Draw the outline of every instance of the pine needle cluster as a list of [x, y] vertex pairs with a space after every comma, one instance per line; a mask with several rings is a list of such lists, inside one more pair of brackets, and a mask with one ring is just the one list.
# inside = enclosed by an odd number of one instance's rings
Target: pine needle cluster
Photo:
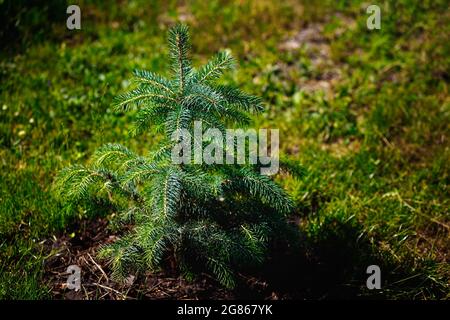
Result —
[[180, 129], [192, 130], [194, 121], [203, 121], [204, 130], [215, 127], [224, 132], [227, 123], [246, 124], [249, 120], [248, 112], [259, 112], [263, 110], [261, 100], [234, 87], [217, 84], [217, 79], [227, 70], [233, 67], [234, 60], [228, 51], [219, 52], [208, 63], [197, 69], [193, 67], [189, 58], [190, 46], [188, 28], [183, 25], [177, 25], [170, 30], [168, 38], [172, 75], [170, 79], [151, 72], [138, 70], [134, 72], [135, 89], [116, 97], [115, 108], [119, 111], [136, 110], [133, 134], [137, 135], [153, 127], [162, 132], [164, 139], [149, 155], [141, 156], [119, 144], [106, 144], [96, 151], [89, 166], [76, 165], [63, 169], [56, 180], [55, 188], [60, 198], [66, 201], [85, 201], [93, 196], [104, 196], [108, 199], [120, 198], [125, 205], [118, 215], [120, 221], [131, 227], [119, 240], [102, 248], [98, 255], [110, 261], [113, 275], [117, 279], [123, 279], [133, 273], [160, 269], [170, 261], [189, 279], [199, 272], [207, 272], [214, 276], [224, 287], [233, 288], [237, 271], [248, 266], [254, 266], [264, 261], [268, 244], [276, 234], [284, 215], [292, 210], [292, 204], [284, 190], [268, 177], [259, 174], [258, 165], [226, 165], [172, 164], [171, 151], [173, 147], [172, 133]]

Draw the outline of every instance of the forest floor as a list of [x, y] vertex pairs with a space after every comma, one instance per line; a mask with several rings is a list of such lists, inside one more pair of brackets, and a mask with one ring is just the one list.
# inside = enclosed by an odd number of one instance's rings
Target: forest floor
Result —
[[[197, 1], [181, 5], [175, 2], [134, 0], [107, 5], [100, 0], [82, 6], [82, 31], [70, 31], [65, 28], [65, 19], [52, 21], [39, 9], [34, 17], [42, 22], [20, 29], [21, 45], [2, 49], [0, 62], [0, 299], [202, 299], [206, 298], [311, 299], [342, 298], [450, 299], [449, 145], [450, 101], [448, 91], [450, 60], [449, 40], [450, 26], [446, 1], [421, 2], [404, 0], [382, 2], [382, 26], [380, 30], [367, 30], [364, 4], [359, 1], [289, 1], [277, 2], [265, 0], [239, 2]], [[158, 273], [137, 275], [122, 285], [111, 280], [109, 266], [97, 258], [97, 248], [119, 236], [108, 223], [114, 211], [97, 203], [86, 206], [61, 203], [54, 197], [51, 187], [57, 172], [70, 164], [87, 162], [94, 150], [105, 143], [116, 142], [144, 155], [157, 137], [150, 134], [131, 140], [128, 135], [133, 114], [115, 114], [111, 108], [112, 98], [129, 87], [132, 70], [136, 68], [160, 72], [167, 71], [166, 32], [177, 20], [187, 23], [191, 30], [193, 60], [199, 64], [220, 49], [229, 48], [238, 62], [238, 69], [227, 75], [223, 81], [262, 97], [267, 111], [252, 118], [256, 128], [279, 128], [282, 154], [300, 163], [306, 171], [302, 180], [286, 176], [275, 177], [294, 199], [296, 211], [288, 219], [301, 235], [303, 248], [297, 253], [272, 252], [262, 269], [239, 275], [238, 288], [230, 291], [221, 288], [206, 274], [189, 283], [169, 269]], [[366, 267], [373, 264], [380, 265], [383, 281], [382, 290], [366, 290]], [[82, 267], [82, 290], [76, 292], [66, 287], [66, 269], [71, 263]]]

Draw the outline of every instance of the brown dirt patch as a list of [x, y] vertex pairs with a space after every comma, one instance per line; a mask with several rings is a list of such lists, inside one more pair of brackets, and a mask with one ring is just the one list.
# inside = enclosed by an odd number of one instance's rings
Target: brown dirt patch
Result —
[[[125, 283], [114, 282], [110, 277], [111, 271], [107, 263], [98, 259], [96, 253], [100, 246], [112, 242], [119, 237], [109, 230], [107, 220], [103, 217], [95, 220], [85, 220], [76, 226], [77, 233], [73, 236], [66, 234], [44, 241], [45, 249], [48, 253], [48, 257], [45, 261], [44, 270], [44, 280], [50, 287], [54, 299], [85, 300], [165, 299], [189, 300], [206, 299], [222, 300], [243, 298], [256, 299], [276, 299], [284, 297], [283, 294], [272, 292], [268, 287], [267, 283], [250, 276], [238, 275], [239, 287], [234, 290], [223, 289], [216, 281], [204, 273], [193, 281], [189, 282], [185, 280], [178, 274], [165, 271], [150, 273], [129, 277]], [[66, 283], [69, 275], [66, 269], [71, 265], [78, 265], [81, 269], [81, 290], [77, 291], [68, 288]]]

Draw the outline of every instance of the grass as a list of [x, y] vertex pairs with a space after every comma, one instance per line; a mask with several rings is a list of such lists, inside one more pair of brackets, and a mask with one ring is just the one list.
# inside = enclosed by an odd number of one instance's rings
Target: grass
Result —
[[[160, 72], [165, 69], [165, 37], [168, 26], [181, 19], [191, 26], [194, 61], [203, 62], [212, 52], [228, 47], [239, 60], [239, 68], [227, 77], [226, 82], [237, 84], [248, 92], [262, 96], [268, 108], [267, 112], [254, 118], [255, 126], [279, 129], [283, 154], [303, 164], [306, 174], [300, 181], [287, 177], [279, 179], [297, 202], [296, 217], [307, 250], [317, 256], [319, 272], [309, 274], [312, 279], [326, 278], [303, 288], [313, 298], [338, 297], [342, 291], [352, 287], [352, 296], [422, 299], [449, 299], [449, 272], [450, 227], [448, 187], [449, 177], [449, 103], [448, 86], [450, 63], [447, 37], [450, 31], [446, 2], [387, 1], [382, 3], [382, 29], [369, 32], [365, 26], [367, 16], [360, 1], [264, 2], [197, 1], [181, 4], [174, 1], [139, 1], [102, 3], [82, 1], [82, 31], [68, 31], [60, 22], [52, 24], [45, 37], [2, 52], [0, 68], [0, 299], [32, 299], [51, 298], [51, 292], [42, 279], [43, 263], [47, 254], [41, 241], [70, 231], [74, 221], [101, 213], [55, 202], [50, 186], [57, 171], [70, 163], [82, 163], [102, 143], [117, 142], [141, 152], [147, 150], [154, 139], [151, 135], [143, 136], [139, 144], [127, 138], [131, 115], [115, 115], [111, 110], [112, 97], [128, 87], [132, 69], [139, 68]], [[383, 277], [382, 291], [365, 290], [365, 268], [370, 264], [380, 264]], [[314, 29], [320, 38], [309, 39], [300, 32]], [[295, 49], [283, 49], [283, 44], [293, 39]]]

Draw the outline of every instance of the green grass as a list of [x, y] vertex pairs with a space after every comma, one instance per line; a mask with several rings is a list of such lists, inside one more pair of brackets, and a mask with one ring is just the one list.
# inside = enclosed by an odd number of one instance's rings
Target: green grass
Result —
[[[65, 25], [54, 23], [46, 41], [36, 41], [10, 52], [3, 51], [0, 62], [0, 299], [38, 299], [51, 297], [49, 290], [42, 280], [42, 265], [47, 253], [40, 244], [41, 240], [66, 232], [75, 220], [96, 214], [58, 204], [51, 194], [51, 184], [56, 173], [70, 163], [82, 163], [103, 143], [118, 142], [140, 153], [150, 148], [153, 137], [147, 134], [137, 143], [127, 137], [131, 115], [116, 115], [111, 110], [112, 97], [126, 88], [133, 69], [140, 68], [159, 72], [166, 69], [165, 37], [167, 28], [180, 18], [191, 26], [194, 60], [199, 64], [218, 49], [230, 48], [241, 65], [225, 80], [263, 98], [269, 110], [254, 119], [256, 126], [280, 129], [281, 148], [284, 154], [302, 163], [307, 174], [299, 181], [286, 177], [280, 180], [295, 199], [300, 230], [309, 249], [316, 253], [326, 267], [342, 270], [339, 274], [327, 273], [341, 285], [355, 286], [358, 294], [391, 298], [448, 299], [450, 274], [449, 199], [449, 106], [448, 83], [450, 66], [448, 38], [450, 26], [446, 2], [390, 1], [382, 5], [382, 29], [370, 32], [365, 28], [366, 15], [360, 1], [305, 1], [304, 5], [289, 2], [251, 1], [244, 4], [220, 1], [194, 1], [182, 6], [174, 1], [130, 2], [120, 7], [112, 1], [109, 5], [86, 1], [82, 3], [82, 31], [62, 31]], [[326, 62], [317, 64], [310, 52], [311, 43], [301, 43], [298, 50], [279, 50], [280, 45], [303, 30], [316, 24], [323, 26], [322, 39], [330, 50]], [[370, 264], [379, 264], [383, 273], [383, 291], [375, 293], [364, 290], [366, 266]], [[333, 80], [331, 92], [306, 90], [312, 80], [323, 81], [323, 74], [334, 68], [339, 70], [339, 77]], [[333, 296], [333, 286], [317, 289], [317, 296]]]

